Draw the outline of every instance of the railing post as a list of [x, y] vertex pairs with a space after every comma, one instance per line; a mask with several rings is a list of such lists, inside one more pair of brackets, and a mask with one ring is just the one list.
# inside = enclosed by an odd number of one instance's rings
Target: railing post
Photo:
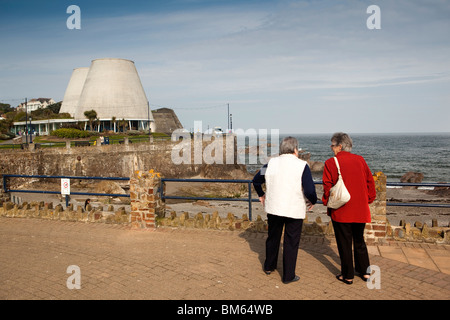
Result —
[[9, 178], [5, 175], [3, 175], [3, 192], [5, 192], [6, 194], [7, 190], [7, 178]]
[[252, 221], [252, 197], [251, 188], [252, 184], [250, 181], [248, 184], [249, 203], [249, 220]]
[[6, 180], [7, 182], [7, 176], [3, 175], [3, 183], [2, 181], [3, 187], [1, 191], [0, 189], [0, 205], [6, 200], [10, 201], [10, 196], [7, 189], [7, 185]]
[[370, 205], [371, 217], [372, 222], [367, 224], [366, 223], [365, 236], [366, 240], [369, 244], [373, 242], [377, 243], [383, 242], [386, 237], [387, 230], [386, 205], [386, 189], [387, 179], [385, 175], [381, 172], [376, 172], [373, 176], [375, 184], [376, 194], [376, 198], [374, 202]]
[[160, 188], [159, 190], [160, 198], [163, 202], [164, 200], [164, 180], [165, 179], [161, 178], [160, 183]]
[[163, 214], [164, 210], [157, 191], [158, 186], [161, 184], [160, 174], [150, 170], [151, 171], [144, 172], [136, 171], [130, 179], [130, 189], [131, 211], [130, 216], [132, 228], [156, 228], [156, 216], [159, 214]]

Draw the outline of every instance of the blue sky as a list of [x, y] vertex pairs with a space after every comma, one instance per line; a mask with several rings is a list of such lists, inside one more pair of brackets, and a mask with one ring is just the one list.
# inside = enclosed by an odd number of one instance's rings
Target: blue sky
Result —
[[[88, 67], [93, 59], [112, 57], [133, 60], [152, 108], [169, 107], [174, 109], [186, 129], [194, 128], [194, 121], [202, 121], [205, 126], [227, 126], [227, 103], [233, 116], [233, 129], [279, 129], [281, 133], [330, 133], [338, 131], [353, 133], [392, 132], [449, 132], [450, 107], [450, 2], [442, 0], [338, 1], [244, 1], [179, 0], [167, 1], [86, 1], [70, 0], [40, 1], [0, 0], [0, 101], [16, 106], [26, 98], [51, 97], [58, 101], [62, 99], [73, 69], [79, 67]], [[67, 7], [73, 4], [81, 8], [81, 30], [70, 30], [66, 27]], [[381, 12], [381, 29], [369, 30], [365, 24], [370, 15], [365, 11], [372, 4], [378, 5]]]

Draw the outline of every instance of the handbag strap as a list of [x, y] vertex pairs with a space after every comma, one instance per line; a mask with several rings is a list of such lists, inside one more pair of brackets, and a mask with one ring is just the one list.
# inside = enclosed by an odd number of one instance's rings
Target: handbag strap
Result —
[[339, 163], [337, 159], [337, 157], [334, 157], [335, 162], [337, 167], [339, 176], [341, 176], [340, 168]]

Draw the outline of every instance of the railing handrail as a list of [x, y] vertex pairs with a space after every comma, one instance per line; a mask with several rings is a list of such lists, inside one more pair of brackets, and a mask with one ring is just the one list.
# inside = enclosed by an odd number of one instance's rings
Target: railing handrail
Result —
[[181, 182], [211, 182], [230, 183], [247, 183], [252, 182], [252, 180], [240, 179], [208, 179], [190, 178], [161, 178], [162, 181]]
[[420, 186], [427, 187], [450, 187], [450, 183], [406, 183], [398, 182], [400, 183], [394, 182], [387, 182], [386, 185], [389, 186], [413, 186], [422, 187]]
[[[252, 202], [259, 202], [259, 199], [252, 197], [251, 186], [252, 188], [252, 180], [242, 179], [221, 179], [177, 178], [161, 178], [161, 183], [168, 182], [200, 182], [223, 183], [245, 183], [248, 187], [248, 197], [244, 198], [231, 198], [209, 197], [196, 197], [174, 196], [168, 196], [164, 194], [164, 188], [161, 186], [159, 191], [161, 199], [198, 200], [223, 201], [244, 201], [249, 203], [249, 219], [252, 220]], [[6, 179], [11, 177], [26, 178], [42, 178], [65, 179], [105, 180], [118, 180], [127, 181], [131, 179], [128, 177], [109, 177], [87, 176], [72, 176], [60, 175], [56, 176], [42, 175], [30, 175], [8, 174], [3, 174], [3, 191], [8, 192], [39, 193], [48, 194], [59, 194], [62, 192], [54, 191], [35, 190], [7, 189]], [[450, 204], [422, 203], [399, 203], [386, 201], [386, 206], [399, 206], [422, 207], [429, 207], [450, 208]], [[387, 182], [386, 186], [392, 186], [441, 187], [450, 187], [450, 183], [405, 183]], [[116, 194], [80, 192], [71, 192], [71, 194], [78, 195], [112, 196], [117, 197], [129, 197], [129, 194]], [[314, 184], [323, 184], [323, 181], [314, 181]], [[320, 200], [316, 203], [323, 204]]]
[[[96, 180], [120, 180], [125, 181], [130, 180], [130, 178], [124, 177], [107, 177], [85, 176], [68, 176], [62, 175], [58, 176], [38, 175], [30, 175], [8, 174], [3, 174], [3, 188], [4, 192], [32, 193], [51, 194], [61, 194], [60, 191], [32, 190], [22, 189], [8, 189], [7, 184], [7, 178], [13, 177], [24, 178], [39, 178], [68, 179], [72, 179], [79, 180], [77, 179]], [[121, 194], [103, 193], [81, 192], [77, 192], [71, 191], [70, 194], [73, 195], [103, 196], [120, 197], [130, 197], [130, 194]], [[69, 198], [66, 194], [66, 207], [69, 203]]]
[[[189, 179], [166, 178], [162, 178], [161, 182], [167, 181], [172, 182], [191, 182], [236, 183], [247, 183], [249, 186], [249, 198], [219, 198], [197, 197], [171, 196], [165, 196], [162, 188], [160, 188], [160, 193], [161, 199], [169, 199], [200, 200], [223, 201], [245, 201], [249, 203], [249, 217], [251, 221], [251, 202], [259, 202], [259, 199], [251, 198], [251, 186], [252, 180], [232, 179], [201, 179], [195, 178]], [[386, 206], [397, 206], [420, 207], [427, 207], [450, 208], [450, 204], [417, 203], [406, 203], [392, 202], [386, 201]], [[450, 183], [403, 183], [387, 182], [386, 185], [389, 186], [405, 186], [446, 187], [450, 187]], [[323, 181], [319, 180], [315, 180], [313, 184], [323, 184]], [[323, 202], [319, 200], [316, 204], [323, 204]]]
[[32, 178], [58, 178], [79, 179], [87, 179], [108, 180], [130, 180], [130, 178], [128, 177], [107, 177], [87, 176], [70, 176], [60, 175], [56, 176], [42, 175], [29, 175], [9, 174], [3, 174], [3, 177], [11, 177]]
[[[252, 202], [257, 202], [260, 200], [252, 198], [251, 188], [252, 180], [238, 179], [202, 179], [190, 178], [186, 179], [168, 178], [161, 178], [160, 197], [162, 199], [170, 199], [199, 200], [222, 201], [244, 201], [248, 202], [249, 209], [249, 220], [252, 221]], [[218, 197], [214, 198], [210, 197], [194, 197], [172, 196], [168, 196], [164, 195], [164, 189], [162, 185], [165, 181], [172, 182], [202, 182], [225, 183], [243, 183], [247, 184], [248, 188], [248, 198], [222, 198]]]
[[[51, 147], [61, 148], [66, 146], [66, 141], [57, 141], [53, 142], [36, 142], [38, 143], [33, 142], [34, 144], [42, 146]], [[10, 149], [21, 149], [25, 143], [2, 143], [0, 146], [0, 150], [5, 149], [5, 150]], [[129, 136], [128, 138], [129, 142], [134, 143], [138, 143], [150, 141], [148, 137], [137, 137]], [[124, 141], [124, 137], [120, 138], [113, 138], [110, 135], [109, 137], [110, 145], [115, 144], [119, 144]], [[153, 137], [153, 141], [170, 141], [172, 137]], [[84, 141], [93, 142], [88, 146], [94, 146], [93, 143], [98, 140], [82, 140], [80, 141]], [[72, 146], [79, 140], [68, 140]], [[99, 136], [96, 137], [99, 138]]]
[[[189, 178], [161, 178], [165, 181], [180, 182], [209, 182], [232, 183], [247, 183], [252, 182], [252, 180], [242, 179], [209, 179]], [[419, 186], [430, 187], [450, 187], [450, 183], [417, 183], [387, 182], [386, 185], [389, 186], [416, 186], [421, 187]], [[323, 184], [323, 180], [314, 180], [314, 184]]]

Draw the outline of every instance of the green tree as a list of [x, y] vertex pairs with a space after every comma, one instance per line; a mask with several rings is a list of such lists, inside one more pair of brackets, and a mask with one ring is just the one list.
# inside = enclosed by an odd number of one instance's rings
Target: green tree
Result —
[[0, 103], [0, 115], [5, 113], [13, 111], [13, 108], [10, 107], [10, 104], [8, 104]]
[[113, 127], [113, 131], [116, 132], [116, 121], [117, 121], [115, 116], [113, 116], [111, 120]]
[[122, 127], [124, 134], [126, 131], [126, 129], [129, 125], [128, 121], [124, 119], [120, 120], [119, 121], [119, 127]]
[[63, 102], [58, 102], [47, 106], [46, 108], [50, 110], [55, 114], [58, 114], [60, 110], [62, 103]]
[[90, 127], [90, 131], [93, 131], [93, 122], [97, 117], [97, 112], [94, 110], [89, 110], [84, 112], [85, 117], [89, 120]]

